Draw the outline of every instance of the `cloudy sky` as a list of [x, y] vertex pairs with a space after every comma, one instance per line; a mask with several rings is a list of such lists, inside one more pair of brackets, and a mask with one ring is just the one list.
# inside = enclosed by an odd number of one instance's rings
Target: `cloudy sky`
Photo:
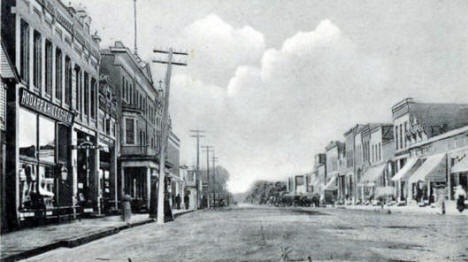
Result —
[[[203, 144], [214, 145], [221, 164], [231, 172], [230, 189], [235, 192], [245, 191], [255, 179], [282, 179], [289, 175], [312, 170], [314, 154], [319, 153], [330, 140], [343, 140], [343, 133], [355, 123], [380, 122], [391, 122], [391, 106], [405, 97], [413, 97], [423, 101], [468, 103], [468, 1], [460, 0], [388, 1], [370, 0], [340, 1], [286, 0], [196, 0], [138, 0], [138, 46], [140, 55], [147, 60], [153, 58], [152, 47], [188, 50], [191, 54], [186, 60], [190, 66], [174, 70], [172, 81], [170, 109], [176, 134], [182, 139], [181, 158], [186, 165], [195, 165], [195, 145], [187, 130], [196, 128], [208, 130]], [[102, 47], [108, 46], [118, 39], [133, 49], [133, 0], [73, 0], [84, 5], [92, 16], [94, 27], [103, 38]], [[154, 80], [158, 81], [164, 77], [165, 67], [155, 66], [153, 72]], [[206, 161], [202, 158], [202, 168]]]

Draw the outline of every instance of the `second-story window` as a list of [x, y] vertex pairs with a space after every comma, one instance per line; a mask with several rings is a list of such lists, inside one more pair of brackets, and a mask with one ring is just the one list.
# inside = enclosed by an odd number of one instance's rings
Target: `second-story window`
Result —
[[65, 59], [65, 80], [64, 97], [64, 103], [71, 106], [72, 88], [72, 66], [70, 58], [67, 56]]
[[398, 131], [398, 126], [395, 126], [395, 146], [397, 151], [399, 149], [399, 145], [398, 140], [399, 142]]
[[379, 157], [378, 155], [379, 160], [382, 160], [382, 152], [381, 143], [379, 143], [378, 145], [378, 149]]
[[125, 140], [126, 144], [135, 144], [135, 120], [133, 119], [127, 119], [129, 118], [125, 119]]
[[56, 49], [55, 64], [56, 75], [55, 80], [55, 98], [61, 101], [62, 99], [62, 87], [63, 89], [62, 81], [63, 73], [62, 66], [62, 53], [60, 49]]
[[46, 40], [45, 47], [45, 91], [47, 95], [51, 97], [52, 95], [53, 75], [53, 49], [52, 44], [50, 41]]
[[92, 119], [95, 119], [96, 117], [96, 99], [97, 85], [97, 81], [93, 78], [91, 81], [91, 98], [90, 104], [91, 102], [91, 108], [90, 115]]
[[81, 113], [81, 94], [82, 90], [81, 77], [81, 71], [79, 67], [77, 65], [75, 68], [75, 109]]
[[29, 49], [30, 45], [29, 41], [30, 37], [29, 32], [29, 25], [25, 21], [21, 20], [21, 25], [20, 54], [20, 67], [21, 79], [27, 83], [29, 84], [30, 75], [29, 77], [30, 70], [29, 66], [30, 56]]
[[33, 83], [34, 87], [40, 90], [42, 86], [42, 40], [41, 36], [39, 32], [35, 31], [34, 34], [34, 39], [33, 52], [34, 50], [33, 59]]
[[404, 149], [403, 148], [403, 126], [401, 123], [399, 127], [400, 131], [399, 135], [400, 139], [399, 144], [400, 142], [400, 148]]
[[89, 92], [90, 92], [89, 81], [89, 74], [86, 72], [84, 72], [84, 98], [83, 96], [84, 104], [83, 109], [84, 115], [88, 115], [89, 113], [89, 101], [90, 97]]

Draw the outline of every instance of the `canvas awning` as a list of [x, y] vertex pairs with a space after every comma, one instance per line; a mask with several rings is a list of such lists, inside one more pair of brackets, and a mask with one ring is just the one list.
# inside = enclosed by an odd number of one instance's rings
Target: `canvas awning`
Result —
[[337, 190], [337, 186], [335, 184], [336, 176], [332, 177], [328, 183], [326, 185], [324, 189], [325, 190]]
[[464, 158], [457, 162], [451, 169], [451, 173], [457, 173], [464, 172], [468, 172], [468, 157], [464, 157]]
[[381, 175], [383, 174], [386, 164], [387, 163], [382, 163], [382, 164], [370, 167], [366, 172], [361, 179], [361, 185], [366, 185], [370, 183], [376, 182]]
[[409, 158], [404, 166], [393, 176], [392, 180], [395, 181], [402, 180], [406, 180], [411, 174], [411, 169], [415, 166], [418, 161], [418, 158], [414, 157], [415, 158]]
[[419, 181], [443, 182], [447, 181], [446, 180], [446, 153], [441, 153], [443, 154], [439, 154], [433, 155], [428, 157], [416, 171], [409, 179], [409, 183], [415, 183]]

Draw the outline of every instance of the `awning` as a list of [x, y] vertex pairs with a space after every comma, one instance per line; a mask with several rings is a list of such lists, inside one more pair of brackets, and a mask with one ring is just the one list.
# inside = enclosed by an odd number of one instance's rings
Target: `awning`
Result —
[[468, 157], [464, 157], [464, 158], [457, 162], [451, 169], [451, 173], [457, 173], [464, 172], [468, 172]]
[[386, 164], [387, 163], [384, 163], [382, 164], [370, 167], [361, 179], [361, 185], [367, 185], [368, 183], [372, 183], [378, 180], [379, 177], [383, 174]]
[[328, 183], [326, 185], [324, 189], [325, 190], [337, 190], [337, 186], [335, 185], [336, 177], [335, 175], [334, 177], [332, 177]]
[[443, 182], [447, 181], [446, 180], [446, 153], [441, 153], [443, 154], [439, 154], [433, 155], [428, 157], [417, 170], [409, 179], [409, 183], [415, 183], [419, 181]]
[[376, 187], [375, 196], [376, 198], [380, 196], [386, 196], [393, 195], [394, 189], [394, 188], [390, 186], [385, 186], [387, 187]]
[[406, 180], [411, 174], [410, 170], [415, 166], [418, 161], [418, 158], [414, 157], [415, 158], [409, 158], [404, 166], [393, 176], [392, 180], [395, 181], [402, 180]]

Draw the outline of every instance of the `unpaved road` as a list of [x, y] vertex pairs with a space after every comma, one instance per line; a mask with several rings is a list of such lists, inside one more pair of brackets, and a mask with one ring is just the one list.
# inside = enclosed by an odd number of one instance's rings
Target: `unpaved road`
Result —
[[305, 209], [258, 207], [240, 207], [229, 209], [200, 211], [180, 217], [176, 221], [163, 225], [149, 224], [124, 231], [120, 233], [73, 249], [61, 248], [27, 260], [28, 261], [126, 261], [138, 262], [143, 261], [279, 261], [284, 249], [290, 249], [289, 259], [297, 261], [306, 260], [310, 256], [313, 261], [326, 260], [383, 261], [397, 260], [408, 261], [468, 261], [468, 219], [464, 216], [419, 215], [409, 214], [389, 214], [367, 211], [332, 209]]

